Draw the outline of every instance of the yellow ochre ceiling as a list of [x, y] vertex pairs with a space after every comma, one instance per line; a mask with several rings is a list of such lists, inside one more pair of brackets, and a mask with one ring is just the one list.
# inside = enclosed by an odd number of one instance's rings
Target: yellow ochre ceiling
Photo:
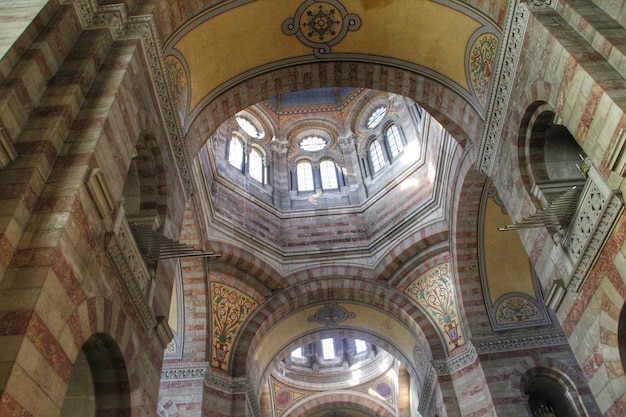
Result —
[[[313, 48], [302, 43], [296, 36], [283, 33], [282, 25], [288, 19], [294, 19], [301, 3], [290, 0], [262, 0], [248, 3], [230, 2], [197, 18], [172, 37], [166, 48], [166, 53], [178, 55], [187, 66], [190, 88], [189, 109], [193, 109], [208, 95], [233, 78], [249, 71], [282, 62], [309, 57], [314, 62]], [[337, 55], [361, 57], [374, 57], [419, 66], [429, 72], [433, 72], [469, 91], [466, 70], [466, 50], [472, 39], [485, 22], [446, 5], [425, 0], [342, 0], [341, 4], [349, 14], [358, 16], [362, 25], [354, 31], [348, 31], [338, 43], [332, 46], [332, 54]]]

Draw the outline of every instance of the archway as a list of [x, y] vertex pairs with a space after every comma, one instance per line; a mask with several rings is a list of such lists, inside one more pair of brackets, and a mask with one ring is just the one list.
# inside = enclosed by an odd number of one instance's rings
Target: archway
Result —
[[116, 343], [108, 334], [98, 333], [89, 338], [80, 350], [74, 363], [60, 417], [91, 417], [117, 416], [122, 417], [130, 414], [130, 399], [129, 382], [124, 359]]

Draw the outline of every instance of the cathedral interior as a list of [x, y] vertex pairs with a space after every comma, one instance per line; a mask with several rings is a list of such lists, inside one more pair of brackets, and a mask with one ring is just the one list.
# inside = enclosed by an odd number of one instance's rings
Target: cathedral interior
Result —
[[626, 198], [626, 1], [604, 0], [13, 0], [0, 2], [0, 414], [9, 417], [595, 417], [626, 416]]

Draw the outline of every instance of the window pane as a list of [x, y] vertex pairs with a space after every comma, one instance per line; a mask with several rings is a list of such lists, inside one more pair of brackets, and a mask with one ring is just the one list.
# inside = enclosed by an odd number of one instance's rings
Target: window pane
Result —
[[387, 129], [386, 134], [387, 141], [392, 157], [394, 157], [401, 153], [404, 147], [400, 133], [398, 127], [393, 125]]
[[295, 358], [300, 358], [298, 359], [304, 358], [303, 351], [303, 347], [300, 347], [292, 351], [291, 356]]
[[302, 162], [297, 164], [297, 179], [298, 191], [310, 191], [314, 190], [313, 176], [311, 164], [308, 162]]
[[320, 163], [320, 172], [322, 184], [322, 189], [337, 189], [338, 185], [337, 176], [334, 162], [329, 160], [325, 160]]
[[366, 342], [362, 340], [358, 339], [355, 339], [355, 344], [356, 354], [362, 353], [366, 351], [367, 349]]
[[334, 359], [335, 355], [334, 346], [334, 342], [332, 338], [327, 338], [329, 339], [323, 339], [322, 341], [323, 359], [327, 360], [332, 359]]
[[300, 148], [306, 151], [313, 152], [318, 151], [324, 149], [327, 145], [327, 141], [321, 137], [315, 136], [309, 136], [300, 141]]
[[373, 141], [370, 145], [369, 149], [369, 153], [372, 166], [375, 174], [383, 167], [385, 163], [384, 157], [381, 145], [378, 141]]
[[242, 169], [243, 159], [243, 146], [241, 141], [237, 138], [233, 137], [230, 142], [229, 151], [229, 161], [231, 165], [239, 169]]
[[253, 149], [250, 154], [249, 167], [249, 173], [251, 177], [258, 181], [262, 183], [264, 182], [263, 173], [263, 157], [259, 151], [255, 149]]
[[382, 106], [377, 108], [370, 114], [370, 115], [366, 124], [368, 129], [372, 129], [378, 126], [382, 120], [386, 113], [386, 108]]

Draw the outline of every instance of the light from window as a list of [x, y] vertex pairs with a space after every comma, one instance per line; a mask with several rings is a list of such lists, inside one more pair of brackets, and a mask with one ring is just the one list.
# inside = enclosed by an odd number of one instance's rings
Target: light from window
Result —
[[304, 358], [303, 347], [299, 347], [291, 352], [291, 356], [294, 358], [296, 358], [300, 359]]
[[314, 186], [312, 168], [311, 164], [308, 162], [301, 162], [297, 164], [296, 176], [297, 174], [297, 185], [298, 191], [310, 191], [314, 190]]
[[251, 177], [259, 182], [264, 183], [263, 166], [263, 158], [262, 154], [258, 150], [253, 148], [250, 153], [249, 164], [249, 173]]
[[332, 338], [322, 339], [322, 347], [323, 359], [327, 360], [334, 359], [335, 357], [334, 345], [334, 341]]
[[242, 169], [243, 159], [243, 144], [238, 138], [234, 137], [230, 139], [229, 152], [229, 163], [233, 166], [239, 169]]
[[259, 131], [259, 130], [250, 120], [245, 117], [241, 116], [236, 116], [236, 120], [241, 129], [252, 138], [259, 139], [263, 137], [263, 133]]
[[383, 152], [381, 144], [377, 141], [373, 141], [369, 147], [369, 154], [372, 166], [374, 173], [378, 172], [385, 165], [385, 161]]
[[327, 142], [325, 139], [318, 136], [308, 136], [300, 141], [299, 145], [302, 150], [310, 152], [313, 152], [321, 150], [325, 148], [327, 144]]
[[325, 160], [320, 163], [320, 173], [322, 185], [322, 188], [327, 190], [330, 189], [337, 189], [338, 187], [337, 175], [335, 165], [333, 161], [329, 160]]
[[378, 126], [382, 120], [386, 113], [386, 107], [382, 106], [376, 108], [370, 115], [367, 121], [366, 125], [368, 129], [372, 129]]
[[359, 339], [355, 339], [355, 344], [356, 354], [359, 354], [364, 352], [367, 350], [367, 346], [365, 341]]
[[400, 154], [404, 148], [404, 146], [398, 127], [393, 125], [387, 129], [386, 133], [386, 137], [387, 141], [392, 157], [394, 157]]

